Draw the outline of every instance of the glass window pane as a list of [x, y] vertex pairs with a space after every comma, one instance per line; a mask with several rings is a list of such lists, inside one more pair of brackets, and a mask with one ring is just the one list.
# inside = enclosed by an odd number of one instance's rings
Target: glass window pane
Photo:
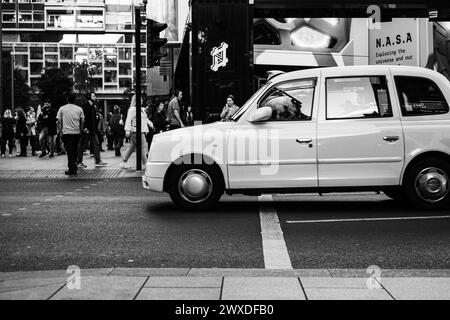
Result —
[[113, 68], [117, 67], [117, 56], [115, 55], [111, 55], [105, 54], [105, 68]]
[[270, 107], [272, 110], [272, 116], [271, 121], [292, 121], [311, 120], [313, 105], [314, 92], [315, 92], [316, 79], [302, 79], [278, 85], [261, 104], [260, 107]]
[[15, 55], [14, 58], [15, 66], [21, 68], [28, 68], [28, 56], [26, 55]]
[[119, 78], [119, 86], [120, 90], [123, 90], [129, 88], [130, 90], [132, 86], [132, 82], [131, 78]]
[[102, 58], [102, 48], [89, 48], [89, 59], [92, 60], [101, 60]]
[[53, 54], [51, 55], [46, 54], [45, 57], [45, 67], [48, 68], [58, 68], [58, 56]]
[[432, 81], [425, 78], [401, 76], [394, 76], [398, 94], [403, 116], [414, 116], [438, 114], [444, 114], [449, 112], [449, 107], [446, 100], [438, 86]]
[[41, 47], [30, 47], [30, 59], [42, 59], [43, 57], [43, 48]]
[[131, 48], [119, 48], [119, 60], [131, 60]]
[[52, 52], [50, 53], [58, 52], [58, 48], [55, 46], [46, 46], [45, 48], [45, 52]]
[[327, 102], [327, 119], [371, 118], [392, 117], [392, 110], [389, 98], [387, 83], [385, 77], [373, 76], [375, 77], [328, 78], [326, 82], [327, 94], [326, 100]]
[[40, 75], [43, 68], [43, 63], [41, 62], [31, 62], [30, 65], [30, 74], [33, 75]]
[[73, 60], [73, 48], [71, 47], [60, 47], [60, 59], [65, 60]]
[[100, 62], [94, 62], [90, 63], [92, 69], [93, 75], [101, 75], [103, 74], [102, 70], [103, 71], [102, 63]]
[[105, 83], [116, 83], [117, 81], [117, 71], [109, 70], [105, 70], [104, 73], [104, 79]]
[[132, 70], [131, 63], [120, 63], [119, 66], [119, 75], [130, 75], [132, 74]]

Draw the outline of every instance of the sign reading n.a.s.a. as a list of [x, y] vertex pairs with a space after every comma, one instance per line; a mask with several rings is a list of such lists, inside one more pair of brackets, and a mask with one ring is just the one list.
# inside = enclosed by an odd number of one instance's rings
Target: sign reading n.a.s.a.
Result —
[[370, 58], [369, 63], [372, 65], [404, 65], [417, 66], [418, 62], [418, 45], [417, 23], [415, 19], [400, 19], [390, 22], [381, 23], [381, 28], [377, 29], [373, 29], [369, 31], [369, 39], [370, 43], [369, 48], [369, 54]]

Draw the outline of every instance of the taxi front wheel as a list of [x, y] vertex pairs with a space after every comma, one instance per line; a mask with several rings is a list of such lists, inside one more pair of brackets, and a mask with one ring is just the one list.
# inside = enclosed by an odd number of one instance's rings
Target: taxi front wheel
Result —
[[218, 202], [224, 191], [223, 181], [216, 167], [212, 165], [208, 165], [204, 164], [200, 165], [183, 165], [176, 165], [170, 172], [168, 184], [169, 188], [168, 192], [173, 202], [178, 206], [183, 209], [191, 211], [201, 211], [213, 208]]

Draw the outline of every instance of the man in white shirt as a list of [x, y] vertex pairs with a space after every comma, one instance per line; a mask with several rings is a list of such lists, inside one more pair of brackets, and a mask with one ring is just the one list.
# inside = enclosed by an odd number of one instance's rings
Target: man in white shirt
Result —
[[[130, 107], [128, 110], [127, 116], [125, 124], [125, 133], [127, 138], [130, 137], [130, 145], [120, 165], [121, 168], [126, 169], [130, 168], [127, 162], [132, 153], [136, 150], [136, 95], [134, 95], [131, 102]], [[149, 131], [149, 127], [153, 130], [154, 128], [153, 123], [149, 120], [145, 111], [141, 107], [141, 146], [142, 150], [141, 155], [141, 160], [144, 166], [145, 166], [147, 159], [147, 144], [145, 136]]]
[[65, 172], [66, 175], [73, 176], [77, 176], [77, 151], [81, 133], [83, 129], [85, 116], [82, 108], [74, 104], [77, 97], [72, 93], [67, 96], [68, 103], [60, 108], [57, 114], [58, 125], [60, 130], [68, 159], [68, 171]]

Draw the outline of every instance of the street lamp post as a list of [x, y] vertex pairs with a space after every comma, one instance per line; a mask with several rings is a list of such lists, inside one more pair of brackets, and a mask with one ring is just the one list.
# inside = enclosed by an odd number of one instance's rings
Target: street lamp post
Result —
[[141, 70], [141, 43], [140, 39], [141, 31], [141, 12], [140, 7], [135, 7], [135, 44], [136, 60], [135, 64], [136, 74], [136, 88], [135, 92], [136, 98], [136, 170], [138, 171], [142, 170], [142, 165], [141, 161], [142, 149], [141, 147], [142, 143], [141, 134], [142, 130], [141, 125]]
[[14, 70], [15, 60], [13, 52], [11, 50], [11, 110], [14, 110], [15, 101], [14, 96]]

